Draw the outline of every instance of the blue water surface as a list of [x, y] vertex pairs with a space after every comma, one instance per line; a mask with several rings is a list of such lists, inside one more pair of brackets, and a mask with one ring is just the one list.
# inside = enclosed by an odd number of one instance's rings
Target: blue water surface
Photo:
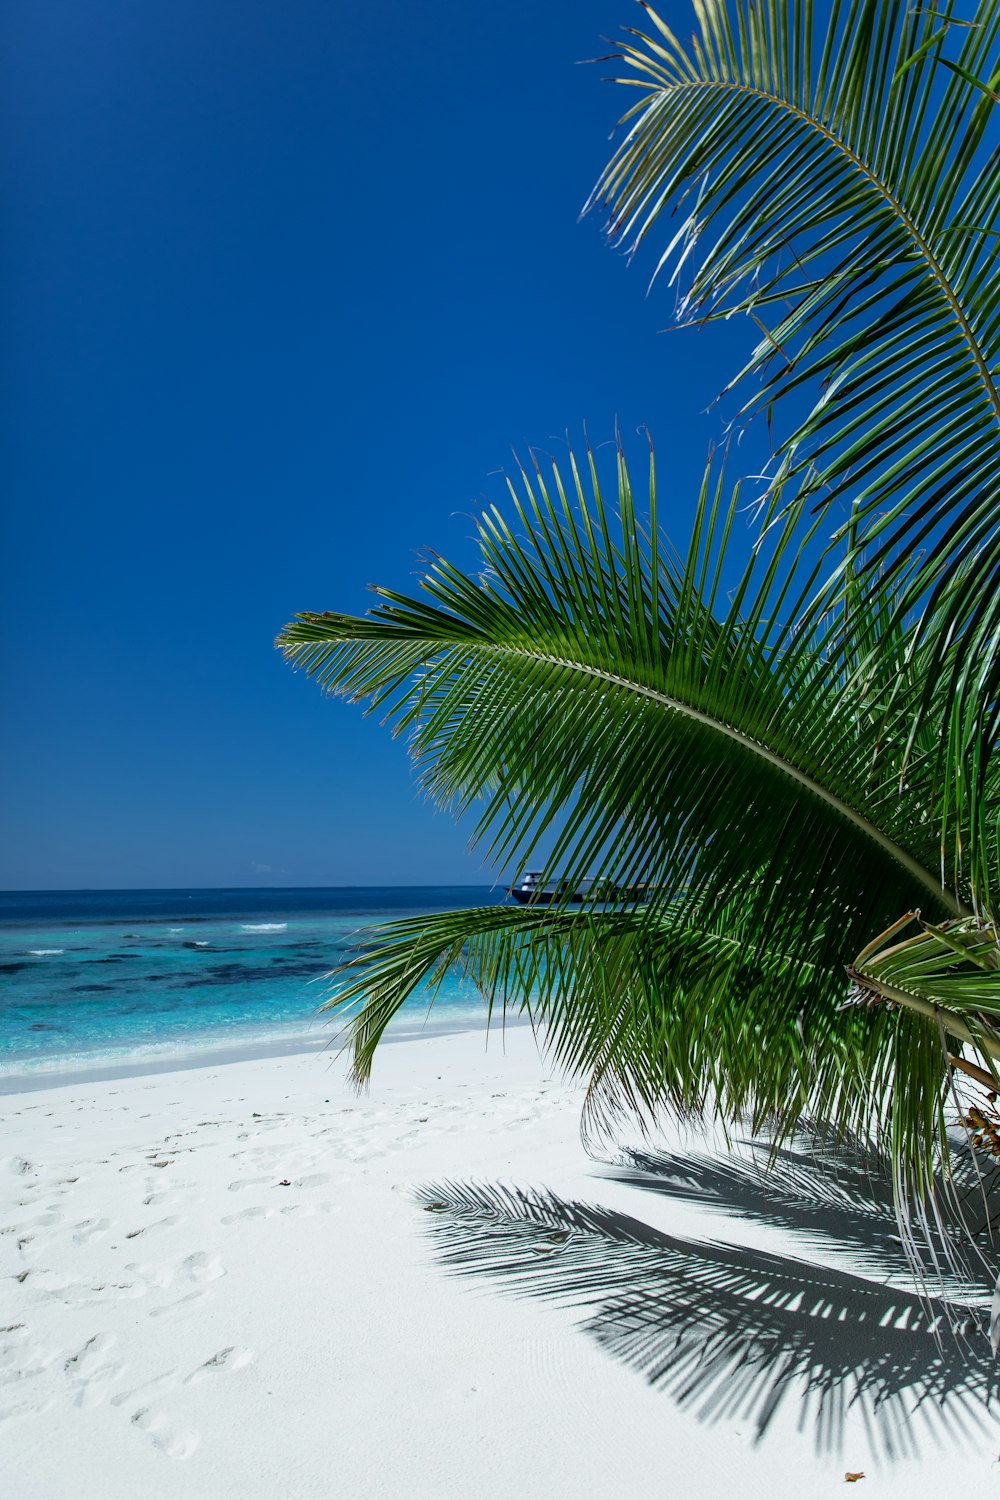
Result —
[[[38, 1071], [86, 1070], [95, 1066], [155, 1059], [179, 1052], [207, 1053], [267, 1042], [285, 1043], [308, 1036], [319, 1042], [334, 1035], [329, 1016], [316, 1016], [326, 988], [323, 976], [355, 949], [366, 927], [391, 918], [502, 902], [504, 891], [477, 887], [389, 887], [381, 888], [187, 890], [165, 891], [0, 892], [0, 1078]], [[485, 1004], [457, 974], [448, 978], [434, 1002], [433, 1019], [436, 1025], [469, 1026], [485, 1020]], [[428, 996], [423, 991], [406, 1004], [397, 1024], [415, 1029], [424, 1024]]]

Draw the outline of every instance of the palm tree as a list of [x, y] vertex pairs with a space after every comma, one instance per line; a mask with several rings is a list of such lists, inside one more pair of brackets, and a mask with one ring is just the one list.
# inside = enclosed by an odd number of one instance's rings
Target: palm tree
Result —
[[[651, 463], [647, 525], [638, 517], [623, 453], [617, 453], [616, 516], [603, 499], [595, 461], [521, 471], [509, 488], [514, 530], [492, 509], [478, 523], [484, 571], [473, 578], [433, 558], [417, 598], [382, 589], [371, 617], [304, 613], [282, 631], [279, 646], [326, 689], [368, 702], [408, 735], [425, 791], [459, 812], [482, 800], [475, 836], [500, 865], [551, 844], [547, 873], [574, 885], [589, 872], [621, 890], [647, 885], [648, 901], [460, 912], [390, 924], [341, 972], [332, 1003], [350, 1006], [356, 1076], [366, 1077], [384, 1027], [414, 988], [460, 961], [497, 1006], [526, 1006], [561, 1061], [591, 1074], [587, 1117], [594, 1128], [622, 1108], [748, 1115], [786, 1133], [805, 1114], [884, 1149], [895, 1164], [898, 1200], [927, 1199], [943, 1152], [954, 1067], [991, 1084], [1000, 1058], [1000, 964], [989, 909], [997, 878], [1000, 789], [993, 752], [1000, 709], [1000, 402], [994, 381], [1000, 341], [1000, 156], [987, 148], [1000, 2], [983, 0], [969, 24], [886, 0], [835, 0], [825, 33], [807, 3], [701, 0], [694, 40], [685, 48], [657, 17], [622, 50], [639, 98], [592, 201], [609, 207], [612, 238], [633, 248], [684, 207], [660, 264], [688, 277], [680, 314], [694, 319], [748, 313], [762, 333], [742, 375], [759, 378], [744, 415], [763, 404], [790, 417], [762, 505], [760, 541], [733, 574], [738, 488], [727, 497], [718, 467], [707, 471], [689, 549], [678, 557], [659, 533]], [[826, 538], [828, 505], [849, 500], [849, 523]]]

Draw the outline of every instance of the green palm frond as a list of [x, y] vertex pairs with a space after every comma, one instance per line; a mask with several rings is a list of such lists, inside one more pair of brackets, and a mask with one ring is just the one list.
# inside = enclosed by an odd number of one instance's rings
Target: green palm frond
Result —
[[615, 909], [489, 908], [393, 923], [338, 974], [334, 1004], [357, 1006], [351, 1025], [356, 1074], [365, 1078], [384, 1028], [417, 987], [459, 963], [498, 1008], [526, 1008], [567, 1068], [590, 1075], [589, 1120], [595, 1128], [622, 1108], [647, 1115], [663, 1108], [774, 1120], [779, 1134], [807, 1113], [898, 1151], [907, 1181], [928, 1183], [944, 1132], [949, 1073], [937, 1020], [915, 1010], [851, 1006], [846, 966], [873, 934], [919, 904], [937, 921], [964, 912], [960, 851], [940, 847], [938, 757], [922, 740], [906, 761], [907, 715], [922, 682], [904, 632], [884, 595], [852, 591], [830, 628], [794, 629], [799, 601], [812, 585], [794, 514], [787, 514], [769, 555], [759, 550], [735, 581], [728, 553], [739, 513], [738, 491], [726, 498], [721, 476], [706, 475], [690, 549], [677, 557], [656, 529], [655, 471], [650, 467], [650, 527], [639, 526], [625, 459], [618, 453], [616, 517], [602, 499], [596, 469], [526, 473], [511, 489], [517, 532], [493, 509], [480, 519], [483, 574], [470, 578], [435, 557], [417, 599], [383, 590], [371, 617], [305, 614], [284, 629], [280, 646], [327, 690], [368, 701], [408, 736], [428, 793], [463, 810], [481, 800], [478, 834], [496, 856], [525, 858], [546, 839], [553, 844], [547, 871], [574, 886], [587, 873], [620, 887], [644, 884], [649, 900]]
[[[814, 898], [863, 909], [864, 938], [921, 901], [939, 915], [959, 913], [964, 880], [958, 848], [940, 848], [940, 788], [933, 745], [920, 744], [906, 769], [907, 795], [901, 798], [907, 708], [922, 679], [904, 664], [907, 643], [861, 596], [848, 615], [808, 631], [793, 628], [810, 575], [795, 576], [797, 516], [787, 515], [769, 558], [758, 552], [724, 595], [740, 492], [724, 497], [721, 475], [707, 474], [688, 554], [677, 559], [656, 527], [655, 473], [650, 462], [650, 530], [639, 526], [624, 457], [617, 455], [617, 517], [604, 502], [592, 459], [585, 480], [571, 456], [568, 487], [557, 464], [509, 486], [520, 535], [492, 508], [478, 522], [484, 572], [472, 579], [435, 557], [422, 581], [423, 599], [377, 588], [381, 603], [365, 620], [333, 613], [300, 615], [278, 637], [285, 656], [330, 691], [366, 701], [409, 737], [423, 786], [437, 801], [461, 811], [485, 799], [476, 833], [492, 859], [527, 861], [549, 839], [548, 871], [574, 884], [590, 873], [623, 886], [641, 883], [702, 902], [756, 901], [762, 920], [798, 922], [803, 903]], [[855, 661], [875, 657], [878, 665], [859, 678]], [[964, 834], [968, 806], [955, 809]]]
[[711, 925], [694, 920], [687, 902], [621, 910], [487, 907], [406, 919], [373, 930], [370, 943], [333, 973], [329, 1008], [347, 1015], [355, 1078], [367, 1079], [379, 1041], [400, 1008], [427, 984], [433, 993], [451, 967], [459, 969], [503, 1014], [525, 1014], [539, 1031], [551, 1060], [571, 1074], [590, 1076], [582, 1126], [593, 1140], [620, 1127], [624, 1116], [648, 1123], [666, 1111], [686, 1117], [744, 1121], [781, 1142], [811, 1118], [837, 1139], [858, 1138], [886, 1153], [896, 1151], [901, 1183], [909, 1190], [930, 1184], [944, 1137], [951, 1078], [942, 1039], [954, 1048], [962, 1044], [920, 1010], [851, 1005], [843, 964], [832, 962], [826, 935], [815, 931], [812, 962], [803, 957], [805, 938], [794, 963], [756, 931], [753, 910], [716, 911]]
[[[987, 1059], [994, 1073], [983, 1080], [1000, 1089], [1000, 942], [995, 928], [968, 920], [953, 921], [937, 926], [921, 921], [912, 914], [866, 947], [849, 968], [850, 976], [870, 995], [928, 1016], [940, 1024], [942, 1029], [970, 1044]], [[921, 931], [897, 942], [900, 931], [915, 924]]]
[[[612, 240], [632, 250], [658, 230], [667, 242], [658, 266], [680, 287], [679, 317], [691, 320], [749, 314], [761, 335], [742, 374], [756, 377], [745, 412], [784, 401], [789, 429], [776, 450], [775, 482], [820, 508], [846, 497], [864, 577], [898, 587], [902, 607], [920, 607], [929, 693], [945, 678], [945, 706], [954, 709], [944, 757], [965, 756], [964, 776], [975, 782], [996, 738], [1000, 708], [1000, 155], [994, 113], [1000, 76], [1000, 2], [981, 0], [955, 25], [951, 0], [935, 7], [911, 7], [894, 0], [833, 0], [828, 23], [808, 0], [698, 0], [693, 38], [686, 44], [647, 6], [649, 31], [633, 32], [620, 54], [628, 69], [620, 80], [639, 95], [621, 122], [627, 130], [590, 200], [607, 208]], [[969, 872], [978, 885], [980, 845], [975, 833]], [[832, 597], [843, 581], [835, 575], [820, 598]]]

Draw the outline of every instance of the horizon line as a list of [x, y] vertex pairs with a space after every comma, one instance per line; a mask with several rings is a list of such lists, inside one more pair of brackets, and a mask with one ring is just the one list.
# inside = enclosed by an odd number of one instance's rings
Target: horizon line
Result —
[[251, 885], [175, 886], [157, 887], [135, 886], [57, 887], [0, 888], [0, 896], [11, 895], [17, 896], [50, 894], [145, 893], [163, 893], [225, 891], [282, 891], [425, 889], [443, 888], [452, 889], [478, 889], [484, 886], [491, 887], [501, 882], [450, 882], [446, 881], [424, 882], [401, 881], [393, 883], [329, 885]]

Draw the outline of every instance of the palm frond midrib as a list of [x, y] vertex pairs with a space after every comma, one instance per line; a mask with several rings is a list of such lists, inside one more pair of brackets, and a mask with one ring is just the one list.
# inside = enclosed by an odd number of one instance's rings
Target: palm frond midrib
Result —
[[[645, 699], [651, 704], [683, 715], [712, 733], [730, 739], [800, 785], [882, 848], [929, 892], [951, 910], [959, 914], [965, 910], [960, 902], [942, 887], [941, 880], [880, 823], [847, 796], [832, 790], [828, 770], [822, 781], [802, 766], [801, 743], [797, 744], [786, 720], [779, 714], [771, 714], [765, 724], [772, 731], [770, 743], [737, 725], [738, 700], [731, 698], [732, 723], [700, 705], [711, 702], [711, 695], [697, 691], [696, 681], [689, 679], [687, 693], [672, 693], [643, 680], [639, 674], [626, 675], [621, 671], [582, 658], [582, 654], [562, 655], [531, 644], [506, 640], [463, 641], [462, 650], [470, 649], [495, 658], [506, 657], [563, 670]], [[757, 729], [764, 730], [758, 705], [744, 701], [742, 707], [753, 709]], [[920, 840], [926, 850], [928, 843], [926, 837]], [[776, 739], [780, 749], [772, 747]], [[883, 808], [889, 807], [883, 796]]]
[[[960, 332], [980, 381], [993, 418], [1000, 434], [1000, 394], [979, 340], [965, 311], [964, 305], [945, 270], [943, 253], [932, 246], [928, 233], [921, 229], [915, 216], [908, 211], [901, 195], [834, 131], [822, 121], [788, 100], [755, 86], [730, 80], [683, 80], [669, 85], [672, 91], [698, 90], [727, 92], [757, 99], [763, 104], [782, 110], [819, 136], [842, 155], [858, 173], [865, 184], [889, 210], [925, 266], [932, 281]], [[608, 226], [618, 240], [622, 232]], [[732, 278], [738, 280], [738, 272]]]

